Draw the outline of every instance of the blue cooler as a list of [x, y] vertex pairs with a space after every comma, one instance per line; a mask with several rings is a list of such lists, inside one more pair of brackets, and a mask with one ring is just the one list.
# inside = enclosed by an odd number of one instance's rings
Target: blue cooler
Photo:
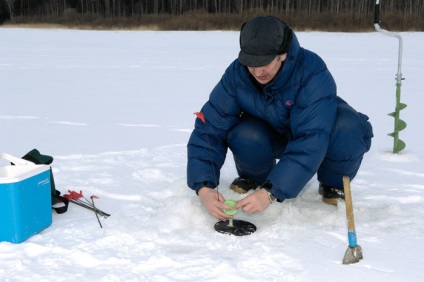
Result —
[[21, 243], [33, 235], [38, 233], [51, 225], [52, 221], [51, 187], [50, 184], [50, 166], [46, 165], [35, 165], [34, 163], [2, 153], [0, 153], [0, 157], [14, 163], [16, 165], [4, 166], [0, 166], [0, 242], [5, 241], [13, 243]]

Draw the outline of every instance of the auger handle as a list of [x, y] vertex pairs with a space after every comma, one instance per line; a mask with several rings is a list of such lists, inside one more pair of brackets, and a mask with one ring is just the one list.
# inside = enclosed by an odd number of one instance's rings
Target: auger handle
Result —
[[376, 0], [374, 14], [374, 24], [379, 24], [380, 22], [380, 5], [379, 0]]

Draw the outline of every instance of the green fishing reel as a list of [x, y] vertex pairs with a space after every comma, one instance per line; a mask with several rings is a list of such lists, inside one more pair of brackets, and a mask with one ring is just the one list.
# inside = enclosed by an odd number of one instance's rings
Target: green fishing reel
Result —
[[[225, 221], [220, 221], [215, 224], [214, 228], [217, 232], [225, 234], [233, 235], [238, 236], [250, 235], [256, 231], [256, 226], [249, 222], [241, 220], [231, 218]], [[222, 210], [228, 215], [234, 215], [239, 211], [236, 209], [231, 209], [227, 210]], [[237, 205], [237, 201], [231, 200], [226, 200], [225, 203], [228, 206], [234, 207]]]

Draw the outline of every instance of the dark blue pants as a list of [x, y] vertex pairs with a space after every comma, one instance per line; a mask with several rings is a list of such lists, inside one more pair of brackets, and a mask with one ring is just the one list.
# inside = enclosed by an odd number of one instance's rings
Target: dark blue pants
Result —
[[[355, 177], [362, 161], [363, 155], [371, 148], [372, 128], [367, 116], [357, 112], [347, 104], [338, 104], [336, 121], [331, 135], [328, 149], [326, 155], [317, 172], [318, 180], [323, 183], [335, 187], [343, 187], [342, 176], [349, 176], [351, 180]], [[268, 124], [251, 116], [245, 115], [240, 122], [229, 133], [227, 137], [229, 147], [233, 154], [237, 171], [240, 177], [250, 179], [261, 183], [265, 181], [268, 175], [275, 165], [277, 160], [286, 147], [289, 137], [281, 135], [277, 132]]]

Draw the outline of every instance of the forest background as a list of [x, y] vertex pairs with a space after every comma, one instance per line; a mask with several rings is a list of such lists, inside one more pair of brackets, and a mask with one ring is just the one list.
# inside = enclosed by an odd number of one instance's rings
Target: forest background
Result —
[[[146, 30], [239, 30], [242, 23], [257, 15], [272, 15], [281, 19], [298, 31], [316, 31], [361, 32], [373, 30], [374, 12], [375, 1], [371, 0], [0, 0], [0, 24], [23, 27], [53, 27], [83, 29], [98, 29], [102, 30], [117, 29]], [[381, 9], [382, 27], [394, 31], [424, 31], [424, 0], [382, 0], [380, 3]]]

